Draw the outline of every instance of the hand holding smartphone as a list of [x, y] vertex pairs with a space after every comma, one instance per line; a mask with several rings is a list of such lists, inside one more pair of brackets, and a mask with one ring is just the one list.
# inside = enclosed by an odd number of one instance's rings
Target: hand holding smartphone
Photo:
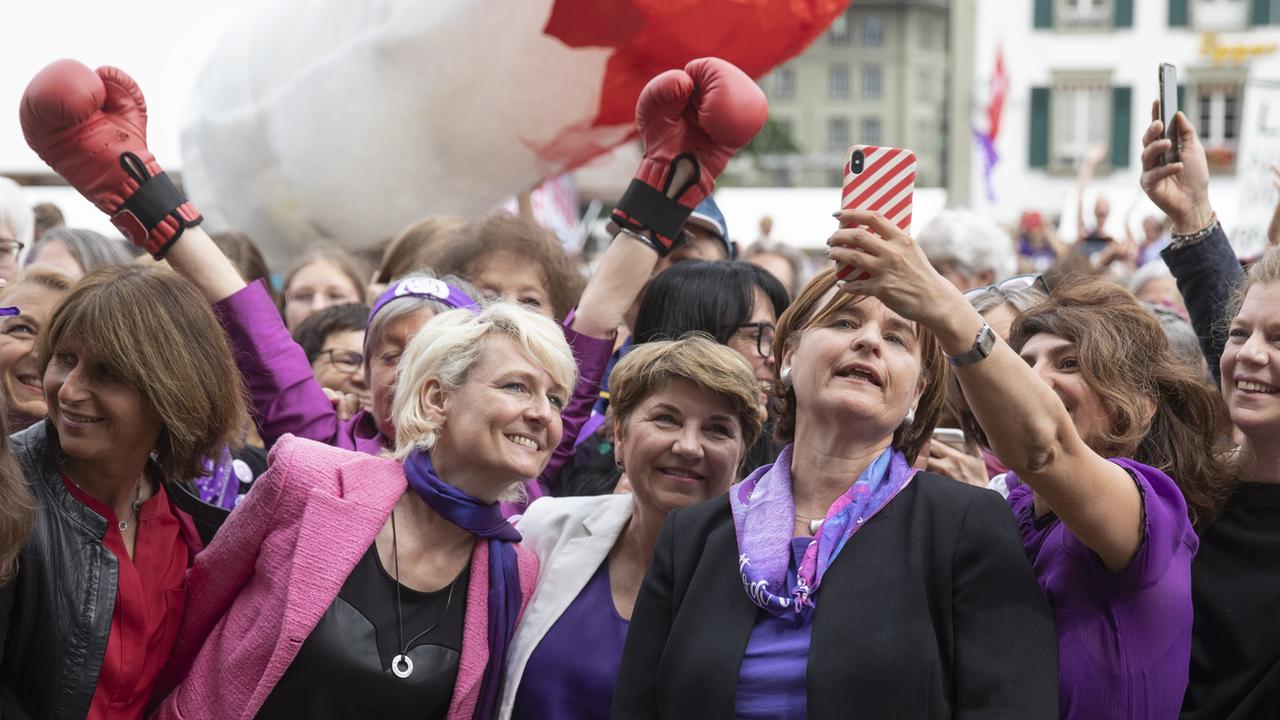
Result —
[[1164, 129], [1164, 137], [1172, 141], [1172, 148], [1163, 155], [1163, 163], [1179, 162], [1180, 150], [1178, 134], [1174, 126], [1174, 116], [1178, 112], [1177, 93], [1177, 74], [1175, 65], [1167, 63], [1161, 63], [1159, 70], [1159, 113]]
[[[913, 151], [897, 148], [866, 145], [857, 145], [849, 148], [845, 168], [842, 201], [842, 210], [854, 209], [877, 212], [906, 232], [910, 232], [917, 161]], [[853, 278], [862, 279], [866, 274], [846, 265], [836, 274], [839, 279]]]

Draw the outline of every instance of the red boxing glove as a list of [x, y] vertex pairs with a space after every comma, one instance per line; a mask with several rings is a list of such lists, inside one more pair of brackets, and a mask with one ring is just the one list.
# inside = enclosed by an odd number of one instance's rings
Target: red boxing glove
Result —
[[101, 67], [95, 72], [75, 60], [59, 60], [42, 69], [28, 85], [21, 102], [20, 121], [28, 145], [56, 172], [107, 215], [124, 235], [159, 259], [185, 229], [197, 225], [203, 218], [155, 161], [146, 144], [146, 109], [144, 97], [133, 79], [117, 68]]
[[733, 155], [759, 132], [769, 115], [766, 96], [749, 76], [732, 64], [719, 58], [702, 58], [690, 62], [683, 70], [669, 70], [649, 81], [637, 102], [637, 128], [646, 152], [633, 181], [618, 202], [611, 217], [621, 227], [628, 228], [648, 237], [660, 255], [666, 256], [684, 236], [683, 226], [694, 208], [713, 191], [715, 181]]

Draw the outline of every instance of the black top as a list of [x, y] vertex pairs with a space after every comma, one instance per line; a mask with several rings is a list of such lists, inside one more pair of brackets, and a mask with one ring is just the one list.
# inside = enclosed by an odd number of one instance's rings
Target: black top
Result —
[[395, 580], [386, 572], [377, 556], [375, 544], [365, 553], [262, 707], [257, 718], [328, 720], [383, 717], [444, 718], [448, 711], [459, 666], [469, 574], [469, 565], [453, 583], [451, 601], [449, 587], [428, 594], [400, 586], [405, 642], [439, 621], [434, 628], [410, 644], [408, 655], [414, 666], [409, 678], [400, 678], [391, 671], [392, 659], [400, 652], [396, 620]]
[[[1057, 642], [1052, 616], [1021, 545], [1012, 513], [999, 495], [930, 473], [922, 473], [850, 539], [826, 572], [814, 614], [806, 677], [808, 718], [946, 718], [978, 716], [988, 719], [1049, 720], [1058, 718]], [[614, 697], [613, 718], [733, 718], [741, 661], [759, 612], [742, 587], [734, 525], [726, 495], [673, 513], [666, 519], [635, 605]]]
[[1181, 715], [1184, 720], [1215, 720], [1280, 717], [1280, 485], [1244, 483], [1226, 505], [1219, 520], [1202, 535], [1199, 551], [1192, 564], [1192, 590], [1194, 617], [1189, 684]]

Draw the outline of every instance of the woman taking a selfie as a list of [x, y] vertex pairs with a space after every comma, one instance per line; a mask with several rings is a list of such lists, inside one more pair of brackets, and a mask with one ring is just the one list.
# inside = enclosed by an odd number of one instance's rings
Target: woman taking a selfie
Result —
[[873, 299], [840, 293], [833, 269], [814, 277], [780, 319], [773, 355], [780, 370], [776, 408], [778, 438], [790, 442], [773, 464], [758, 469], [723, 497], [671, 512], [657, 540], [653, 560], [637, 598], [614, 697], [613, 717], [786, 718], [913, 717], [1051, 718], [1056, 712], [1056, 658], [1051, 617], [1025, 558], [1012, 520], [999, 495], [909, 467], [935, 426], [943, 401], [946, 362], [932, 333]]

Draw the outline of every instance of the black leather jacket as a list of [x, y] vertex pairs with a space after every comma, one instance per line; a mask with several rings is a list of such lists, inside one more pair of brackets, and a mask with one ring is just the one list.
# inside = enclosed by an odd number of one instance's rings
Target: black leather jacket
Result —
[[[107, 644], [116, 595], [118, 571], [116, 556], [102, 544], [107, 520], [75, 499], [65, 488], [55, 464], [56, 435], [45, 421], [12, 435], [13, 449], [38, 505], [32, 534], [21, 552], [17, 577], [0, 590], [0, 714], [0, 718], [84, 718], [89, 710]], [[202, 503], [181, 483], [165, 482], [175, 506], [192, 516], [202, 541], [207, 544], [227, 512]]]

